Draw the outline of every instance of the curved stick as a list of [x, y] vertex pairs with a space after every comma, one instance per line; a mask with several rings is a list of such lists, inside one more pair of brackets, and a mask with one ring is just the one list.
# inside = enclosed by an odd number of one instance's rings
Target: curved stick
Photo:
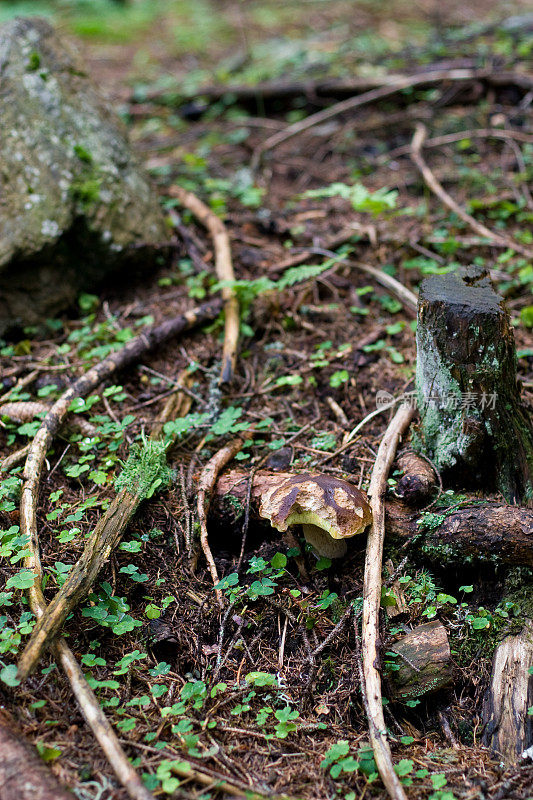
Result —
[[102, 567], [109, 559], [128, 524], [143, 498], [140, 494], [134, 495], [124, 489], [116, 495], [105, 513], [99, 520], [86, 544], [81, 556], [70, 571], [67, 580], [43, 611], [34, 628], [18, 662], [18, 679], [24, 681], [36, 666], [46, 648], [51, 646], [67, 617], [81, 600], [87, 595]]
[[258, 167], [263, 154], [291, 138], [340, 114], [389, 97], [408, 88], [413, 88], [417, 86], [431, 86], [445, 81], [466, 82], [477, 79], [487, 77], [487, 72], [483, 70], [467, 69], [450, 69], [430, 71], [409, 76], [393, 76], [388, 82], [385, 78], [383, 85], [371, 89], [361, 94], [350, 97], [337, 103], [302, 120], [296, 122], [267, 138], [253, 153], [251, 164], [251, 169], [255, 171]]
[[406, 796], [398, 777], [394, 770], [387, 736], [382, 704], [381, 681], [378, 665], [379, 661], [379, 613], [381, 598], [381, 582], [383, 546], [385, 530], [385, 507], [384, 500], [387, 488], [387, 478], [395, 456], [400, 437], [407, 429], [414, 414], [414, 409], [408, 404], [403, 404], [398, 410], [386, 430], [378, 450], [373, 469], [368, 493], [373, 514], [373, 521], [368, 535], [365, 564], [363, 595], [362, 646], [363, 672], [363, 688], [369, 725], [370, 740], [379, 773], [392, 800], [406, 800]]
[[479, 235], [491, 241], [520, 253], [529, 258], [533, 258], [533, 250], [520, 244], [513, 239], [493, 231], [478, 221], [464, 210], [446, 191], [436, 178], [423, 157], [421, 152], [427, 136], [427, 128], [421, 123], [416, 126], [411, 144], [410, 153], [411, 159], [420, 172], [428, 188], [454, 213]]
[[[29, 555], [24, 564], [34, 572], [34, 582], [28, 593], [30, 606], [38, 620], [42, 615], [47, 604], [41, 588], [42, 572], [36, 515], [39, 484], [45, 456], [55, 434], [60, 427], [74, 398], [85, 396], [104, 380], [168, 338], [194, 326], [213, 319], [221, 311], [221, 302], [215, 301], [189, 311], [184, 314], [155, 326], [131, 340], [119, 351], [110, 355], [79, 378], [65, 391], [48, 412], [31, 444], [25, 465], [20, 512], [20, 533], [28, 538]], [[151, 793], [146, 789], [125, 754], [112, 728], [67, 644], [62, 638], [55, 649], [85, 718], [109, 761], [117, 777], [134, 800], [153, 800]]]
[[[218, 573], [208, 541], [207, 516], [211, 495], [217, 481], [218, 475], [223, 468], [243, 447], [245, 437], [232, 440], [217, 452], [207, 463], [201, 472], [197, 487], [197, 508], [200, 526], [200, 537], [202, 549], [207, 562], [214, 585], [218, 585], [219, 579]], [[215, 589], [217, 601], [220, 607], [223, 607], [222, 593], [220, 589]]]
[[[222, 282], [235, 282], [235, 277], [232, 262], [229, 238], [226, 228], [222, 220], [206, 205], [193, 194], [177, 186], [172, 186], [169, 190], [170, 194], [178, 199], [208, 230], [213, 240], [215, 252], [215, 267], [218, 280]], [[222, 297], [224, 302], [225, 324], [222, 363], [221, 382], [230, 382], [235, 372], [239, 331], [239, 305], [234, 289], [227, 285], [222, 288]]]

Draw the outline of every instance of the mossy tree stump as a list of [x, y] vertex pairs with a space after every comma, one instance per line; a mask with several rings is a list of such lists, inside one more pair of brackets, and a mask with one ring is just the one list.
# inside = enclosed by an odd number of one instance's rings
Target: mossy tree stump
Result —
[[417, 336], [417, 390], [423, 449], [443, 475], [460, 485], [480, 485], [499, 490], [507, 500], [531, 504], [533, 500], [533, 428], [530, 416], [521, 404], [516, 375], [516, 353], [510, 319], [501, 296], [495, 292], [486, 273], [476, 268], [468, 268], [458, 272], [429, 278], [424, 281], [419, 294]]

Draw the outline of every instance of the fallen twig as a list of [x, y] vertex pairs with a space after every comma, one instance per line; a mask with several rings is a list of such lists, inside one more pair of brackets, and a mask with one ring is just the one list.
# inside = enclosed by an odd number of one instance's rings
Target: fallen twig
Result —
[[406, 796], [398, 777], [394, 769], [388, 742], [383, 710], [380, 673], [378, 667], [380, 655], [379, 648], [379, 613], [381, 598], [381, 581], [383, 546], [385, 531], [385, 506], [384, 501], [387, 488], [387, 478], [394, 459], [400, 438], [407, 429], [414, 414], [414, 409], [408, 404], [402, 404], [398, 410], [386, 430], [378, 450], [372, 473], [368, 492], [373, 515], [373, 519], [367, 541], [363, 593], [362, 648], [363, 672], [363, 690], [366, 700], [370, 739], [378, 771], [389, 794], [393, 800], [406, 800]]
[[[196, 87], [193, 94], [183, 94], [184, 99], [201, 98], [216, 101], [227, 95], [232, 95], [238, 101], [255, 101], [259, 98], [266, 99], [277, 99], [303, 95], [314, 99], [318, 96], [353, 95], [383, 86], [384, 80], [396, 81], [414, 76], [398, 74], [392, 74], [385, 77], [347, 77], [343, 78], [323, 77], [313, 80], [295, 80], [277, 79], [251, 84], [219, 84]], [[510, 71], [478, 71], [477, 76], [489, 85], [499, 86], [504, 85], [515, 85], [525, 90], [533, 88], [533, 82], [529, 74]], [[143, 103], [155, 102], [177, 92], [167, 89], [154, 89], [143, 95]], [[475, 68], [475, 59], [462, 59], [458, 62], [447, 63], [447, 70]], [[442, 75], [445, 71], [441, 68], [437, 70], [436, 65], [426, 71], [429, 87], [433, 84], [431, 76], [438, 72]]]
[[[478, 501], [471, 501], [454, 508], [440, 511], [438, 520], [433, 514], [426, 517], [422, 510], [415, 510], [396, 500], [386, 500], [386, 532], [404, 547], [416, 538], [416, 545], [428, 560], [441, 558], [444, 551], [448, 560], [470, 562], [472, 558], [489, 559], [496, 557], [503, 563], [518, 565], [533, 566], [533, 510], [519, 506], [488, 502], [480, 505]], [[237, 524], [235, 508], [224, 499], [230, 496], [237, 500], [240, 506], [245, 507], [250, 475], [248, 471], [233, 469], [221, 475], [214, 490], [211, 511], [212, 517], [223, 521], [226, 526]], [[249, 507], [253, 518], [258, 518], [258, 511], [262, 496], [274, 486], [293, 477], [295, 472], [274, 472], [259, 470], [254, 475]]]
[[[506, 141], [519, 141], [525, 143], [533, 144], [533, 135], [518, 130], [494, 128], [488, 129], [469, 129], [428, 139], [424, 143], [424, 148], [430, 148], [441, 147], [444, 145], [454, 143], [473, 138], [486, 139], [498, 139]], [[410, 155], [412, 147], [412, 145], [404, 145], [388, 152], [386, 155], [379, 158], [379, 163], [385, 163], [394, 158], [405, 155]]]
[[[25, 560], [26, 567], [34, 572], [34, 582], [28, 593], [31, 608], [38, 620], [46, 610], [46, 602], [41, 588], [42, 570], [36, 516], [37, 499], [41, 473], [47, 451], [55, 434], [61, 426], [73, 399], [87, 394], [107, 378], [165, 340], [194, 326], [213, 319], [221, 309], [221, 302], [215, 301], [189, 311], [184, 314], [155, 326], [131, 340], [119, 351], [112, 354], [80, 377], [65, 391], [48, 412], [31, 444], [25, 466], [20, 511], [20, 525], [21, 535], [26, 536], [30, 553]], [[145, 787], [124, 753], [112, 728], [65, 641], [61, 638], [53, 648], [67, 676], [85, 718], [120, 781], [134, 800], [152, 800], [152, 795]]]
[[[51, 406], [42, 402], [32, 401], [18, 401], [4, 404], [0, 407], [0, 416], [5, 416], [16, 422], [27, 422], [33, 420], [38, 414], [45, 414], [50, 410]], [[71, 420], [72, 427], [78, 428], [82, 435], [91, 437], [96, 434], [97, 428], [86, 420], [80, 417], [77, 417]]]
[[[208, 565], [213, 582], [215, 586], [219, 583], [218, 573], [208, 541], [207, 516], [212, 492], [220, 472], [225, 465], [243, 448], [244, 438], [235, 438], [217, 452], [207, 463], [202, 470], [197, 485], [197, 508], [200, 526], [200, 538], [202, 549]], [[222, 593], [220, 589], [215, 589], [216, 596], [218, 604], [223, 607]]]
[[[179, 752], [179, 759], [171, 760], [169, 771], [186, 780], [193, 780], [205, 786], [215, 787], [228, 794], [250, 800], [297, 800], [286, 795], [273, 792], [262, 791], [256, 787], [251, 786], [232, 776], [228, 776], [188, 759]], [[166, 755], [165, 751], [142, 743], [133, 741], [131, 743], [133, 747], [158, 755]]]
[[0, 474], [9, 472], [14, 467], [26, 459], [28, 453], [30, 448], [30, 442], [28, 444], [7, 456], [0, 462]]
[[18, 665], [18, 678], [23, 682], [36, 666], [46, 648], [52, 646], [54, 639], [69, 614], [88, 593], [103, 565], [108, 561], [110, 556], [142, 499], [140, 495], [130, 493], [124, 488], [113, 500], [105, 513], [99, 520], [87, 543], [81, 556], [70, 571], [66, 581], [48, 605], [34, 627], [31, 635], [20, 657]]
[[189, 209], [208, 230], [213, 239], [215, 251], [215, 266], [218, 280], [226, 284], [222, 289], [222, 297], [224, 302], [225, 324], [221, 378], [222, 382], [230, 382], [234, 374], [236, 365], [239, 330], [239, 305], [235, 291], [230, 284], [235, 281], [235, 277], [232, 263], [229, 237], [224, 223], [218, 216], [193, 194], [177, 186], [172, 186], [169, 190], [170, 194], [178, 199], [182, 205]]
[[0, 712], [0, 796], [1, 800], [73, 800], [73, 795], [61, 786], [54, 775], [35, 751], [20, 736], [11, 717], [3, 708]]
[[529, 258], [533, 258], [533, 250], [522, 245], [513, 239], [493, 231], [478, 221], [464, 210], [446, 191], [437, 179], [422, 156], [422, 148], [426, 139], [427, 133], [426, 127], [421, 123], [416, 126], [412, 141], [410, 154], [413, 162], [419, 170], [427, 186], [446, 206], [475, 231], [479, 235], [524, 255]]
[[[493, 70], [479, 69], [465, 69], [460, 68], [420, 72], [410, 76], [392, 76], [378, 86], [355, 96], [339, 102], [327, 108], [293, 124], [267, 138], [253, 153], [251, 164], [252, 170], [256, 170], [264, 153], [293, 137], [340, 114], [389, 97], [408, 88], [421, 87], [427, 88], [443, 82], [463, 83], [475, 80], [494, 80], [494, 74]], [[530, 89], [532, 80], [528, 76], [524, 76]]]

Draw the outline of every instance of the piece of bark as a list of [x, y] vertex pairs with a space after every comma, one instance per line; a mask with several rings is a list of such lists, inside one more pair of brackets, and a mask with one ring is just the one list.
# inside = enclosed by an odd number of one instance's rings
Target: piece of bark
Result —
[[533, 665], [533, 620], [527, 618], [524, 627], [519, 635], [506, 637], [498, 646], [494, 654], [491, 681], [484, 700], [483, 719], [486, 727], [483, 736], [483, 743], [497, 753], [508, 766], [522, 762], [522, 753], [533, 745], [533, 718], [528, 715], [528, 708], [533, 705], [533, 676], [528, 672]]
[[396, 485], [394, 493], [402, 502], [410, 506], [419, 507], [429, 503], [435, 496], [437, 487], [437, 476], [433, 468], [427, 460], [412, 451], [405, 451], [399, 455], [396, 467], [404, 473]]
[[[497, 559], [504, 563], [533, 566], [533, 510], [522, 507], [493, 503], [464, 505], [448, 513], [442, 512], [425, 517], [396, 501], [388, 500], [386, 504], [386, 529], [389, 536], [404, 542], [416, 536], [417, 546], [424, 548], [424, 553], [428, 560], [447, 560], [457, 562], [472, 558]], [[216, 485], [210, 510], [211, 519], [227, 527], [234, 527], [244, 510], [247, 494], [249, 473], [238, 469], [225, 472], [219, 479]], [[294, 473], [258, 471], [254, 476], [250, 502], [251, 513], [256, 517], [262, 495], [274, 485], [282, 483]], [[356, 537], [351, 541], [357, 546], [360, 537]], [[424, 527], [420, 523], [425, 519], [430, 521]]]
[[[390, 578], [387, 582], [387, 597], [388, 601], [385, 606], [386, 613], [389, 618], [396, 618], [408, 615], [408, 605], [401, 585], [398, 579], [390, 583]], [[395, 572], [393, 563], [390, 559], [385, 563], [389, 576], [392, 576]], [[391, 600], [394, 600], [394, 604], [392, 604]]]
[[17, 731], [13, 719], [4, 709], [0, 709], [0, 800], [74, 800], [74, 795], [62, 787], [50, 770], [30, 745], [25, 742]]
[[468, 268], [457, 272], [428, 278], [422, 284], [419, 295], [417, 334], [417, 391], [424, 451], [443, 475], [461, 485], [472, 484], [498, 489], [509, 502], [533, 502], [533, 426], [529, 415], [521, 403], [516, 375], [516, 354], [513, 332], [503, 298], [495, 292], [486, 273], [476, 268]]
[[451, 662], [451, 654], [446, 629], [438, 619], [418, 626], [406, 635], [387, 646], [387, 650], [399, 654], [394, 660], [399, 669], [391, 673], [390, 678], [393, 695], [398, 698], [411, 699], [436, 691], [449, 685], [452, 679], [453, 673]]

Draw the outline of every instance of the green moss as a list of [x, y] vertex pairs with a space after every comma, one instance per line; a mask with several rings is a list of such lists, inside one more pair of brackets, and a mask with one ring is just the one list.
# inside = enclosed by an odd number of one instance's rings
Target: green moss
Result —
[[159, 440], [148, 440], [143, 437], [142, 443], [132, 445], [131, 451], [122, 471], [114, 483], [117, 491], [125, 489], [133, 495], [137, 495], [144, 499], [150, 498], [157, 489], [163, 489], [167, 487], [173, 478], [173, 473], [167, 464], [165, 444]]
[[100, 199], [100, 195], [101, 179], [93, 178], [73, 182], [71, 189], [71, 193], [73, 198], [81, 203], [84, 208], [96, 202]]

